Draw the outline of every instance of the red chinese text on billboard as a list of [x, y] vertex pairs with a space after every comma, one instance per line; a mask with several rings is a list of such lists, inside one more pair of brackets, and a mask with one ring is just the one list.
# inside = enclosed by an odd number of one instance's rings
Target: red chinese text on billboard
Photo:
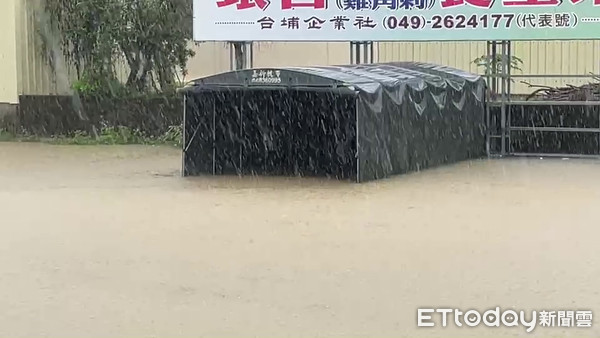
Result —
[[266, 0], [221, 0], [216, 2], [219, 8], [227, 6], [236, 5], [237, 9], [240, 10], [252, 8], [257, 7], [263, 10], [267, 8], [270, 2]]
[[484, 8], [491, 8], [494, 2], [494, 0], [442, 0], [441, 3], [442, 8], [446, 8], [458, 6], [467, 4], [475, 7]]
[[[503, 0], [502, 5], [507, 7], [518, 6], [557, 6], [561, 4], [563, 0]], [[484, 8], [491, 8], [495, 0], [442, 0], [441, 3], [442, 8], [447, 8], [464, 5], [470, 5], [475, 7]], [[572, 4], [577, 4], [586, 0], [570, 0]], [[600, 5], [600, 0], [593, 0], [595, 5]]]
[[282, 6], [281, 8], [285, 10], [290, 9], [305, 7], [306, 8], [320, 9], [324, 9], [327, 8], [327, 0], [281, 0], [282, 2]]
[[[271, 1], [281, 1], [281, 10], [288, 10], [298, 8], [327, 9], [327, 0], [218, 0], [217, 3], [218, 8], [235, 5], [238, 10], [257, 8], [264, 10], [270, 5]], [[470, 5], [475, 7], [488, 9], [492, 7], [495, 1], [501, 1], [499, 0], [441, 0], [441, 8], [448, 8], [465, 5]], [[518, 6], [540, 6], [544, 7], [551, 6], [557, 6], [561, 4], [563, 0], [502, 0], [502, 5], [507, 7]], [[578, 4], [587, 0], [568, 0], [574, 4]], [[595, 6], [600, 6], [600, 0], [593, 0]], [[375, 0], [375, 3], [380, 3], [377, 1], [386, 1], [384, 0]]]
[[[259, 8], [263, 10], [267, 8], [273, 0], [218, 0], [216, 3], [219, 8], [224, 7], [235, 5], [239, 11], [240, 10], [254, 8]], [[281, 3], [281, 9], [286, 10], [298, 8], [327, 9], [327, 0], [278, 0], [282, 2]]]
[[556, 6], [560, 5], [561, 1], [559, 0], [504, 0], [503, 3], [504, 6]]
[[[575, 4], [585, 1], [583, 0], [571, 0], [572, 3]], [[600, 0], [594, 0], [594, 5], [599, 6], [600, 6]]]

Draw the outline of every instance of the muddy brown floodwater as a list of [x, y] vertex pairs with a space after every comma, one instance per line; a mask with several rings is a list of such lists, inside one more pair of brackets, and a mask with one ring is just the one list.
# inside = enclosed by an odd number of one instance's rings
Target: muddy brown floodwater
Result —
[[600, 162], [589, 160], [505, 159], [466, 162], [362, 185], [317, 179], [212, 177], [180, 178], [180, 152], [174, 148], [134, 146], [86, 147], [0, 143], [0, 337], [74, 337], [353, 336], [527, 336], [524, 328], [449, 327], [417, 328], [418, 307], [446, 307], [485, 310], [499, 305], [504, 310], [594, 310], [593, 328], [535, 328], [534, 336], [600, 336]]

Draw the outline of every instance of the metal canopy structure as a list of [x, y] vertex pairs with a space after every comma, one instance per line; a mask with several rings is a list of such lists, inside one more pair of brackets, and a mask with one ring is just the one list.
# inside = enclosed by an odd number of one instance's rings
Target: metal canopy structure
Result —
[[292, 67], [233, 71], [196, 80], [194, 85], [183, 90], [185, 101], [183, 167], [183, 175], [210, 174], [278, 174], [312, 176], [329, 176], [361, 182], [485, 155], [484, 113], [485, 99], [485, 83], [482, 77], [455, 69], [435, 65], [418, 63], [387, 63], [321, 67]]

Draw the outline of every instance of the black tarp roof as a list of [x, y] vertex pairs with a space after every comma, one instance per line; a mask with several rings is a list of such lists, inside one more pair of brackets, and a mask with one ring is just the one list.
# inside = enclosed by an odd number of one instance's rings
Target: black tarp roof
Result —
[[[421, 63], [402, 62], [398, 63], [366, 64], [339, 66], [265, 68], [243, 70], [219, 74], [194, 81], [195, 85], [184, 89], [189, 114], [185, 114], [185, 135], [194, 135], [202, 127], [201, 140], [189, 159], [191, 168], [198, 168], [207, 163], [206, 172], [215, 172], [215, 165], [225, 168], [228, 162], [236, 170], [266, 170], [270, 172], [293, 172], [301, 167], [313, 173], [333, 170], [357, 177], [357, 181], [363, 181], [485, 155], [485, 81], [480, 76], [444, 66]], [[244, 158], [251, 162], [242, 164]]]
[[346, 87], [369, 93], [375, 93], [383, 86], [389, 88], [405, 84], [418, 87], [427, 85], [442, 86], [448, 84], [460, 90], [465, 81], [474, 82], [479, 81], [481, 76], [456, 69], [433, 64], [410, 62], [396, 62], [388, 63], [330, 66], [257, 68], [227, 72], [194, 80], [193, 85], [184, 89], [184, 91], [233, 89], [232, 87], [272, 88], [281, 87]]

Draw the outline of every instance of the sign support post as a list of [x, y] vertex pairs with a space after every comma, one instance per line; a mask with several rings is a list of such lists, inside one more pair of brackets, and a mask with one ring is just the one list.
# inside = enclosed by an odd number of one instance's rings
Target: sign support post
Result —
[[371, 63], [375, 63], [374, 58], [375, 60], [374, 51], [374, 41], [363, 41], [361, 42], [350, 42], [350, 63], [352, 64]]
[[253, 67], [253, 42], [238, 41], [229, 42], [230, 52], [230, 70], [239, 70], [251, 68]]

